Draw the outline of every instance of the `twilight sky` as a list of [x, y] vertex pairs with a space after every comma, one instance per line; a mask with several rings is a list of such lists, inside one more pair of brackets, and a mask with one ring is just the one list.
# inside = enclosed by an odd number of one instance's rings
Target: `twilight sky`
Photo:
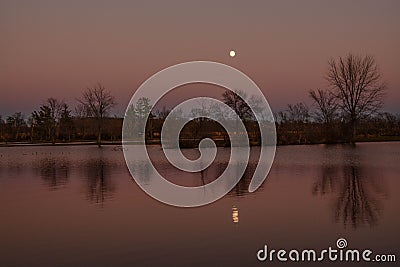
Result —
[[[393, 112], [400, 112], [400, 15], [400, 1], [320, 1], [229, 1], [225, 0], [179, 1], [128, 1], [73, 0], [65, 1], [50, 0], [46, 1], [0, 0], [0, 115], [8, 115], [16, 111], [21, 111], [28, 115], [48, 97], [63, 99], [73, 107], [84, 88], [99, 81], [114, 94], [118, 103], [114, 113], [122, 115], [131, 96], [139, 85], [156, 72], [170, 65], [193, 60], [211, 60], [232, 65], [250, 76], [261, 88], [274, 111], [284, 109], [286, 104], [303, 101], [310, 103], [307, 94], [307, 90], [327, 86], [323, 77], [326, 72], [328, 58], [342, 56], [350, 52], [363, 55], [367, 53], [375, 56], [389, 88], [384, 109]], [[231, 59], [228, 52], [232, 49], [236, 50], [237, 56]], [[191, 86], [185, 94], [190, 94]]]

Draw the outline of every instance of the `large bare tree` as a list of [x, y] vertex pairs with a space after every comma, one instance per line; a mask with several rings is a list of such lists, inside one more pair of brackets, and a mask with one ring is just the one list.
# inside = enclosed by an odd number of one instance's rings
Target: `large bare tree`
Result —
[[341, 57], [337, 60], [332, 59], [328, 62], [329, 68], [326, 78], [330, 85], [332, 93], [338, 101], [338, 104], [342, 112], [349, 123], [350, 127], [350, 141], [353, 143], [356, 135], [356, 125], [360, 118], [366, 117], [377, 112], [383, 105], [383, 99], [386, 87], [382, 79], [378, 66], [374, 58], [371, 55], [361, 56], [350, 54], [343, 58]]
[[82, 97], [78, 100], [87, 112], [89, 116], [95, 118], [97, 122], [97, 143], [100, 148], [101, 146], [101, 139], [104, 121], [104, 118], [108, 115], [110, 111], [116, 104], [115, 99], [111, 94], [104, 86], [99, 83], [94, 86], [86, 88], [82, 94]]

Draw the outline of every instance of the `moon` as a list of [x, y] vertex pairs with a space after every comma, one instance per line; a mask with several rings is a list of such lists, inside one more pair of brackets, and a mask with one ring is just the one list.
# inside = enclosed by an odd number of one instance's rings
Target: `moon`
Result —
[[235, 57], [236, 53], [234, 50], [231, 50], [229, 53], [230, 57]]

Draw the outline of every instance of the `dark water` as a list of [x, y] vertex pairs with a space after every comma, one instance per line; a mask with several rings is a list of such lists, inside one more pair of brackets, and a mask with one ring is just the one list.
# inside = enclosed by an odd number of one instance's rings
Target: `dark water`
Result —
[[[120, 147], [107, 146], [100, 150], [95, 147], [80, 146], [72, 147], [22, 147], [0, 148], [0, 266], [235, 266], [304, 266], [300, 263], [257, 262], [256, 253], [265, 244], [276, 249], [333, 248], [339, 237], [346, 238], [350, 248], [371, 249], [375, 253], [396, 254], [398, 261], [400, 256], [400, 143], [370, 143], [353, 146], [295, 146], [279, 147], [270, 175], [259, 190], [249, 195], [247, 190], [254, 161], [250, 165], [249, 171], [236, 187], [224, 198], [208, 206], [197, 208], [177, 208], [162, 204], [143, 193], [129, 175]], [[198, 185], [202, 182], [196, 175], [182, 176], [167, 165], [160, 165], [160, 171], [180, 184]], [[209, 181], [224, 168], [223, 155], [221, 160], [202, 175], [205, 181]], [[152, 155], [157, 155], [160, 148], [152, 147]], [[344, 264], [324, 262], [324, 265], [342, 266]], [[229, 155], [229, 150], [220, 148], [219, 153]], [[382, 263], [378, 266], [396, 266], [392, 263]], [[353, 263], [348, 265], [364, 266], [365, 263]], [[185, 151], [189, 155], [196, 151]]]

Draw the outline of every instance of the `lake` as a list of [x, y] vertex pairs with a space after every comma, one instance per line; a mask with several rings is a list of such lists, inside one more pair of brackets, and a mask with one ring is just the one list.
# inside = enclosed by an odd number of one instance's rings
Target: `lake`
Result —
[[[258, 262], [256, 254], [265, 244], [276, 249], [297, 249], [334, 247], [338, 238], [345, 238], [351, 248], [370, 249], [377, 253], [400, 255], [400, 142], [386, 143], [361, 143], [354, 146], [347, 145], [282, 146], [277, 148], [276, 156], [268, 178], [255, 193], [247, 192], [258, 149], [252, 147], [252, 159], [243, 178], [228, 195], [209, 205], [197, 208], [179, 208], [166, 205], [155, 200], [141, 190], [131, 177], [125, 163], [121, 146], [104, 146], [101, 150], [94, 146], [0, 147], [0, 266], [28, 266], [32, 267], [59, 266], [282, 266], [287, 264], [276, 262]], [[151, 146], [149, 152], [161, 173], [177, 184], [196, 186], [212, 181], [225, 167], [230, 148], [218, 148], [218, 160], [202, 174], [183, 175], [164, 161], [159, 147]], [[185, 156], [196, 158], [197, 149], [184, 150]], [[324, 262], [325, 265], [342, 266], [345, 264]], [[378, 266], [395, 266], [389, 263], [382, 263]], [[362, 262], [348, 264], [362, 266]]]

